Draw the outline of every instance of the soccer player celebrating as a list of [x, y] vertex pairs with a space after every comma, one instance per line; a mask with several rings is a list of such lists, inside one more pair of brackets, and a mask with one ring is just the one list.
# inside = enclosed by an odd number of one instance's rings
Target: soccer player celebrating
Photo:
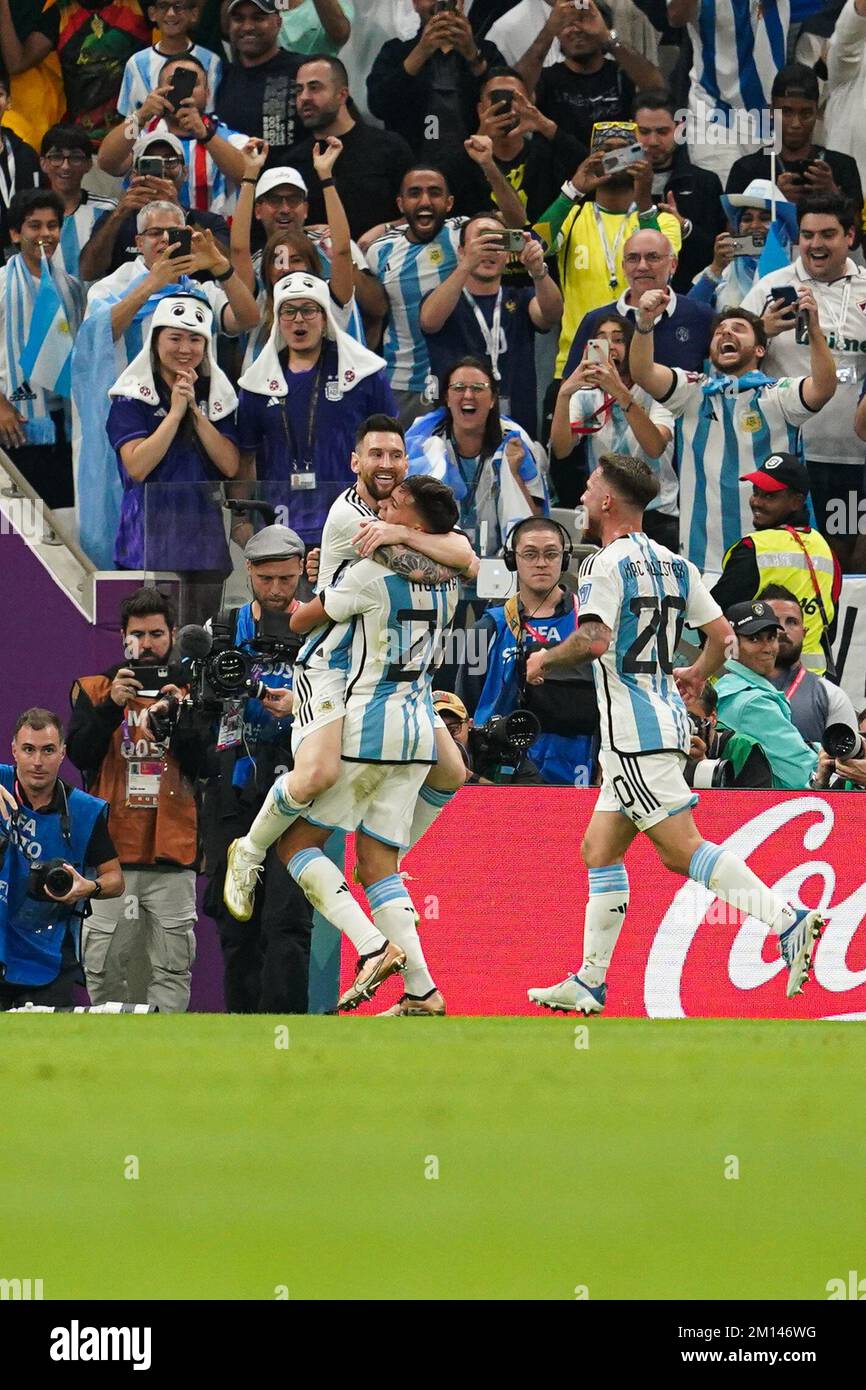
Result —
[[[527, 679], [537, 684], [552, 667], [592, 661], [602, 729], [602, 788], [581, 849], [589, 874], [589, 897], [585, 913], [583, 962], [577, 974], [552, 987], [529, 989], [528, 999], [547, 1008], [600, 1014], [606, 1001], [605, 978], [629, 902], [629, 883], [622, 857], [639, 831], [649, 836], [666, 868], [691, 878], [739, 910], [758, 918], [778, 934], [781, 954], [788, 968], [787, 997], [800, 993], [810, 973], [814, 945], [825, 923], [819, 912], [795, 908], [764, 885], [740, 858], [701, 837], [690, 812], [698, 800], [682, 776], [691, 733], [683, 698], [694, 700], [734, 647], [733, 631], [704, 585], [694, 564], [649, 539], [642, 531], [643, 511], [657, 492], [657, 481], [648, 464], [625, 455], [607, 454], [591, 474], [582, 498], [590, 527], [603, 547], [584, 562], [579, 578], [577, 631], [560, 645], [532, 654], [528, 660]], [[692, 666], [674, 669], [674, 656], [685, 623], [705, 634], [706, 644]]]
[[[319, 609], [318, 618], [336, 623], [347, 648], [348, 659], [341, 775], [332, 788], [319, 797], [281, 838], [277, 852], [312, 904], [354, 943], [360, 957], [355, 980], [339, 1001], [340, 1009], [352, 1009], [371, 996], [387, 976], [405, 969], [407, 993], [390, 1013], [444, 1014], [445, 1006], [426, 965], [417, 931], [417, 915], [398, 869], [399, 856], [409, 843], [416, 802], [436, 753], [431, 671], [457, 604], [457, 580], [417, 583], [367, 558], [349, 568], [308, 607]], [[387, 522], [446, 537], [458, 519], [452, 490], [429, 476], [416, 476], [396, 487], [383, 507]], [[373, 914], [368, 918], [350, 893], [344, 875], [322, 852], [327, 840], [334, 829], [356, 830], [357, 869]]]
[[[316, 797], [323, 795], [336, 781], [341, 769], [342, 723], [350, 645], [344, 628], [325, 624], [319, 603], [303, 606], [295, 616], [295, 630], [312, 633], [295, 666], [295, 705], [294, 768], [276, 782], [247, 835], [230, 846], [225, 889], [225, 903], [239, 920], [249, 920], [258, 873], [267, 850]], [[461, 533], [433, 534], [378, 516], [383, 503], [405, 479], [408, 465], [403, 432], [397, 420], [383, 414], [370, 417], [358, 427], [351, 465], [358, 480], [337, 497], [330, 510], [323, 531], [317, 583], [320, 591], [335, 583], [347, 566], [372, 553], [393, 571], [420, 582], [439, 583], [458, 573], [474, 573], [477, 561], [467, 540]], [[441, 721], [437, 719], [437, 758], [418, 799], [409, 844], [415, 844], [466, 779], [464, 763]]]

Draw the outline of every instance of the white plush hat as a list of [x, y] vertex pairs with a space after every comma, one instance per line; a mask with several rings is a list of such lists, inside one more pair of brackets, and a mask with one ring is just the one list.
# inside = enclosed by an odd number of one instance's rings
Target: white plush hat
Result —
[[338, 360], [338, 389], [342, 395], [386, 366], [384, 359], [356, 341], [339, 327], [334, 316], [329, 289], [325, 281], [306, 272], [296, 272], [279, 280], [274, 287], [273, 304], [273, 323], [268, 340], [259, 355], [239, 380], [239, 385], [250, 392], [277, 397], [286, 395], [288, 389], [279, 360], [279, 353], [284, 347], [279, 325], [279, 310], [283, 303], [299, 299], [312, 300], [323, 309], [326, 319], [326, 336], [336, 343]]
[[151, 353], [152, 338], [155, 330], [166, 327], [181, 328], [205, 338], [205, 354], [198, 374], [204, 370], [208, 377], [209, 390], [206, 417], [212, 421], [226, 418], [237, 407], [237, 396], [228, 378], [217, 364], [213, 350], [213, 312], [207, 300], [195, 294], [170, 295], [160, 300], [155, 310], [141, 351], [128, 365], [108, 392], [110, 397], [126, 397], [154, 405], [158, 404], [159, 396], [154, 380]]

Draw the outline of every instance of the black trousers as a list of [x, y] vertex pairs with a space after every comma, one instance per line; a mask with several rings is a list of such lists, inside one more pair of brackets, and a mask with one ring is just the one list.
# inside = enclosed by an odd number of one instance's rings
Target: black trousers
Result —
[[309, 968], [313, 923], [311, 907], [303, 893], [277, 857], [275, 845], [267, 853], [263, 874], [255, 896], [253, 915], [247, 923], [238, 922], [229, 912], [222, 899], [228, 843], [247, 831], [252, 820], [239, 817], [236, 822], [222, 821], [221, 828], [225, 834], [225, 849], [211, 877], [204, 906], [217, 923], [224, 964], [224, 991], [227, 1011], [234, 1013], [306, 1013], [308, 1009]]
[[33, 985], [11, 984], [0, 980], [0, 1012], [24, 1006], [28, 1003], [59, 1008], [69, 1008], [73, 1006], [73, 986], [85, 983], [71, 937], [68, 932], [63, 942], [60, 971], [54, 980], [44, 985]]

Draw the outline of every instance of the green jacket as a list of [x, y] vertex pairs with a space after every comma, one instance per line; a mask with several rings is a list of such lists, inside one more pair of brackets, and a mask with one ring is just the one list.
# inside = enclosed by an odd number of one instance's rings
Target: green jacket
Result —
[[811, 745], [805, 742], [791, 720], [790, 708], [786, 697], [767, 680], [736, 661], [728, 660], [725, 673], [716, 683], [719, 722], [739, 733], [749, 735], [759, 743], [771, 765], [774, 787], [782, 789], [805, 789], [817, 765], [817, 753]]

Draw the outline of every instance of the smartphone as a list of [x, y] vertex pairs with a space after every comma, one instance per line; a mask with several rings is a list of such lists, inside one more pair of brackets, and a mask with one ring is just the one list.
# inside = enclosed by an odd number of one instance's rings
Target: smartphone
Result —
[[[510, 112], [513, 106], [514, 92], [512, 89], [493, 89], [488, 93], [491, 103], [504, 105], [506, 112]], [[498, 114], [505, 114], [502, 111]]]
[[786, 162], [785, 169], [780, 172], [793, 175], [798, 183], [805, 184], [805, 174], [812, 161], [803, 160], [799, 161]]
[[768, 295], [765, 305], [765, 310], [772, 305], [774, 301], [782, 300], [788, 307], [792, 309], [798, 304], [798, 296], [796, 287], [792, 285], [787, 286], [780, 286], [772, 289]]
[[164, 157], [148, 156], [145, 155], [140, 157], [136, 165], [136, 172], [143, 177], [148, 177], [165, 178], [165, 161]]
[[759, 257], [766, 243], [766, 233], [756, 235], [748, 235], [732, 238], [733, 255]]
[[432, 11], [433, 15], [448, 12], [456, 12], [456, 0], [435, 0]]
[[198, 76], [197, 72], [190, 68], [177, 68], [173, 73], [169, 91], [166, 98], [174, 111], [178, 110], [183, 100], [191, 97], [197, 84]]
[[519, 231], [511, 230], [506, 230], [501, 233], [493, 234], [496, 238], [502, 249], [509, 252], [509, 254], [518, 254], [523, 251], [525, 243], [523, 233]]
[[173, 664], [156, 664], [130, 661], [125, 664], [132, 673], [135, 679], [141, 683], [142, 688], [138, 695], [145, 697], [157, 696], [162, 687], [168, 684], [185, 685], [189, 678], [189, 672], [179, 665]]
[[586, 347], [585, 361], [592, 363], [608, 364], [610, 355], [610, 344], [608, 340], [596, 339], [588, 339]]
[[171, 254], [171, 258], [178, 258], [191, 255], [191, 243], [192, 229], [188, 227], [170, 228], [168, 237], [169, 245], [176, 248]]
[[647, 155], [640, 143], [634, 143], [629, 146], [605, 152], [602, 156], [602, 164], [606, 174], [619, 172], [628, 168], [635, 163], [646, 160]]

